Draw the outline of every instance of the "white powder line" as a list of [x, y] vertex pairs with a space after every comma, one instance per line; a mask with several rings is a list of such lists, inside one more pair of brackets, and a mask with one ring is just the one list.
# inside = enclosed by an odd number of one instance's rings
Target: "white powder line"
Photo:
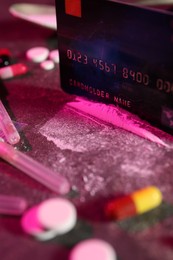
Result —
[[153, 142], [168, 148], [173, 148], [173, 146], [169, 145], [163, 141], [158, 137], [149, 131], [143, 128], [143, 126], [145, 122], [137, 118], [138, 117], [131, 114], [131, 113], [113, 105], [108, 105], [101, 103], [99, 103], [82, 99], [82, 98], [77, 97], [75, 101], [67, 103], [67, 106], [74, 108], [87, 114], [97, 118], [103, 121], [133, 133], [139, 136], [149, 140]]
[[81, 145], [74, 145], [73, 142], [69, 143], [68, 143], [63, 140], [58, 139], [58, 137], [49, 136], [48, 133], [44, 132], [42, 128], [40, 132], [41, 134], [42, 132], [42, 135], [46, 137], [48, 141], [52, 141], [56, 146], [62, 150], [67, 150], [67, 149], [72, 151], [75, 152], [84, 152], [86, 150], [85, 147], [84, 147]]

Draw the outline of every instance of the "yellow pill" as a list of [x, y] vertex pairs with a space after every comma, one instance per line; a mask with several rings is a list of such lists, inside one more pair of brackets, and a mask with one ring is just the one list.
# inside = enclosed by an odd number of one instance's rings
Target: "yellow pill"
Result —
[[136, 210], [138, 214], [141, 214], [148, 211], [153, 209], [160, 205], [162, 201], [162, 194], [160, 190], [156, 187], [154, 186], [150, 186], [132, 193], [131, 196], [135, 204]]

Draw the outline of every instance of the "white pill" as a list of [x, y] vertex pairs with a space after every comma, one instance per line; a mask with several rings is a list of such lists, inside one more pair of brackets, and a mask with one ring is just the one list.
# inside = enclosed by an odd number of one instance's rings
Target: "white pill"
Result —
[[77, 215], [75, 206], [69, 201], [67, 199], [59, 198], [51, 198], [41, 203], [38, 210], [38, 219], [41, 225], [46, 229], [54, 230], [57, 234], [64, 234], [71, 230], [75, 225], [77, 220]]
[[41, 67], [42, 68], [45, 70], [52, 70], [55, 66], [53, 61], [51, 60], [46, 60], [42, 62], [41, 63], [40, 65]]
[[36, 47], [29, 49], [26, 53], [27, 58], [32, 61], [38, 63], [42, 62], [42, 61], [46, 60], [49, 54], [49, 50], [45, 47]]
[[115, 260], [117, 259], [115, 251], [111, 245], [105, 241], [98, 239], [89, 239], [79, 243], [72, 249], [69, 260], [92, 260]]
[[50, 50], [49, 58], [56, 63], [59, 63], [59, 51], [57, 50], [52, 50], [51, 52]]
[[26, 211], [23, 215], [21, 219], [21, 225], [24, 231], [29, 234], [32, 235], [39, 234], [37, 233], [42, 233], [44, 230], [40, 224], [37, 217], [38, 207], [39, 206], [35, 206]]

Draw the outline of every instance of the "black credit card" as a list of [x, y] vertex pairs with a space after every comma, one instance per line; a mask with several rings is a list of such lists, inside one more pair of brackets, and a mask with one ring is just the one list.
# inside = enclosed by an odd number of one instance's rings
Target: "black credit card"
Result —
[[169, 132], [173, 134], [173, 13], [163, 10], [156, 10], [108, 0], [56, 0], [57, 23], [58, 45], [60, 56], [60, 66], [61, 86], [64, 91], [73, 94], [87, 97], [91, 99], [107, 103], [118, 105], [134, 113]]

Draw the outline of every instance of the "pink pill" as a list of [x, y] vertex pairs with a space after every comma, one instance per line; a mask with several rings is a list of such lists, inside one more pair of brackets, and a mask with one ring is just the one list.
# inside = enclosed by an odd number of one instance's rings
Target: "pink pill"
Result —
[[41, 241], [46, 241], [52, 239], [57, 236], [57, 232], [54, 230], [45, 230], [44, 228], [39, 221], [38, 217], [38, 213], [39, 205], [38, 205], [31, 208], [26, 212], [25, 213], [22, 217], [21, 222], [22, 229], [28, 234], [33, 236], [37, 239]]
[[49, 50], [45, 47], [36, 47], [29, 49], [26, 53], [27, 58], [32, 61], [38, 63], [42, 62], [42, 61], [46, 60], [49, 54]]
[[21, 221], [21, 225], [23, 229], [27, 234], [34, 235], [38, 234], [43, 232], [44, 230], [40, 224], [37, 217], [38, 207], [39, 206], [35, 206], [26, 211], [24, 215], [22, 216]]
[[59, 63], [59, 51], [57, 50], [52, 50], [49, 55], [49, 57], [53, 62], [58, 63]]
[[76, 210], [74, 206], [71, 202], [66, 199], [62, 198], [51, 198], [41, 203], [38, 210], [38, 219], [41, 225], [46, 229], [55, 230], [57, 234], [64, 234], [71, 230], [75, 225], [77, 220], [77, 215]]
[[40, 65], [41, 67], [42, 68], [45, 70], [52, 70], [55, 66], [53, 61], [51, 60], [46, 60], [42, 62], [41, 63]]
[[88, 239], [77, 244], [71, 251], [69, 260], [115, 260], [117, 259], [115, 251], [112, 246], [108, 243], [102, 240], [98, 239]]

